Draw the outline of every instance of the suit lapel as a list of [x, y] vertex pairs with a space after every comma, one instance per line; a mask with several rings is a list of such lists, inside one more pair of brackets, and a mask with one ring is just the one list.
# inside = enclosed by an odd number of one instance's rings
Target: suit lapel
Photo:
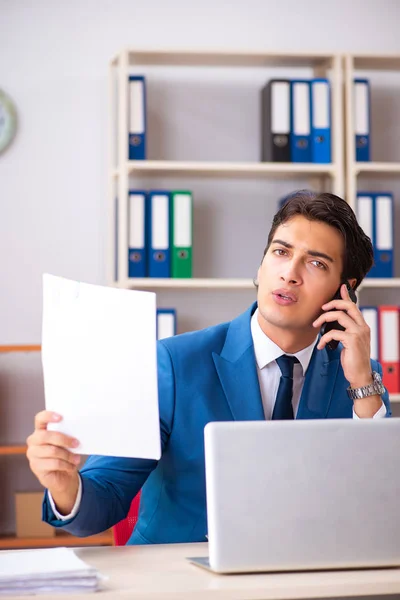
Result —
[[250, 309], [231, 322], [221, 354], [213, 353], [214, 364], [234, 420], [263, 420], [264, 416], [253, 345], [250, 326], [250, 319], [257, 306], [255, 303]]
[[329, 411], [338, 369], [340, 361], [340, 352], [329, 352], [325, 349], [319, 350], [315, 347], [313, 353], [306, 375], [296, 419], [317, 419], [326, 418]]

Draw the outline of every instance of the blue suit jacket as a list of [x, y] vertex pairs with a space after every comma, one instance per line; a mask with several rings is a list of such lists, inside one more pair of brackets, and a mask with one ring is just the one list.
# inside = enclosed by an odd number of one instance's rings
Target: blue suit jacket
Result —
[[[96, 456], [89, 457], [81, 471], [83, 490], [81, 505], [77, 515], [68, 522], [57, 521], [46, 494], [43, 509], [43, 519], [57, 527], [63, 527], [74, 535], [85, 536], [106, 530], [126, 516], [133, 498], [143, 485], [138, 522], [128, 544], [188, 542], [206, 541], [207, 533], [203, 429], [209, 421], [260, 420], [264, 418], [250, 326], [251, 316], [256, 307], [255, 303], [251, 308], [231, 322], [164, 340], [158, 343], [158, 379], [162, 456], [160, 461]], [[299, 419], [352, 418], [352, 403], [345, 392], [348, 384], [340, 367], [340, 347], [335, 351], [315, 349], [306, 375], [297, 415]], [[391, 415], [388, 397], [386, 393], [383, 399], [387, 407], [387, 416]], [[381, 373], [381, 366], [372, 360], [372, 368]]]

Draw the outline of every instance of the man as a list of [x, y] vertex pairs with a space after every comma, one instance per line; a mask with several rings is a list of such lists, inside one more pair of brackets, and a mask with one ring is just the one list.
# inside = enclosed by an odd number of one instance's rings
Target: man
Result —
[[[391, 416], [388, 395], [380, 382], [381, 366], [370, 358], [370, 332], [359, 309], [350, 299], [344, 281], [355, 290], [373, 264], [372, 244], [358, 225], [353, 212], [345, 201], [331, 194], [304, 192], [296, 192], [275, 215], [262, 262], [257, 275], [257, 303], [231, 322], [158, 342], [158, 376], [162, 456], [159, 461], [105, 457], [90, 457], [78, 475], [76, 455], [68, 451], [75, 441], [60, 433], [47, 431], [47, 423], [62, 418], [45, 411], [37, 415], [35, 432], [28, 438], [27, 455], [33, 472], [47, 489], [42, 512], [45, 520], [80, 537], [106, 530], [126, 516], [133, 498], [142, 487], [139, 521], [128, 543], [135, 544], [206, 541], [206, 509], [203, 429], [209, 421], [297, 418], [366, 418]], [[345, 330], [336, 329], [319, 336], [321, 325], [337, 321]], [[333, 340], [341, 343], [333, 351], [326, 345]], [[339, 289], [341, 299], [332, 300]]]

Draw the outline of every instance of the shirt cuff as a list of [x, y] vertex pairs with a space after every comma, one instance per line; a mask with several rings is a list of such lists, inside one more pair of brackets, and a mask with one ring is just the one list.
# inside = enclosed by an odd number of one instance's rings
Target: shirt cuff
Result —
[[[387, 412], [385, 404], [382, 401], [382, 405], [380, 408], [375, 414], [372, 418], [383, 418], [386, 416], [386, 412]], [[360, 418], [355, 412], [353, 408], [353, 418], [356, 419], [360, 419]]]
[[52, 511], [57, 518], [62, 521], [66, 521], [71, 519], [75, 517], [80, 507], [81, 500], [82, 494], [82, 484], [81, 477], [79, 474], [79, 484], [78, 491], [75, 503], [70, 514], [68, 515], [61, 515], [57, 510], [53, 499], [49, 490], [48, 491], [48, 497]]

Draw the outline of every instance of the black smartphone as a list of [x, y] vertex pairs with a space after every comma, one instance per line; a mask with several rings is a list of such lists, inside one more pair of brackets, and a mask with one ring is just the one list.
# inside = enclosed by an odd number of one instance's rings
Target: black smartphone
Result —
[[[332, 322], [328, 322], [323, 324], [321, 328], [321, 336], [322, 336], [332, 330], [332, 329], [344, 331], [345, 329], [337, 320]], [[342, 282], [332, 300], [342, 299], [340, 291], [342, 285], [345, 283], [351, 300], [355, 303], [357, 303], [357, 297], [354, 291], [350, 285], [347, 281]], [[332, 340], [327, 343], [327, 347], [331, 350], [335, 350], [339, 343], [337, 340]], [[336, 310], [335, 308], [331, 310]]]

